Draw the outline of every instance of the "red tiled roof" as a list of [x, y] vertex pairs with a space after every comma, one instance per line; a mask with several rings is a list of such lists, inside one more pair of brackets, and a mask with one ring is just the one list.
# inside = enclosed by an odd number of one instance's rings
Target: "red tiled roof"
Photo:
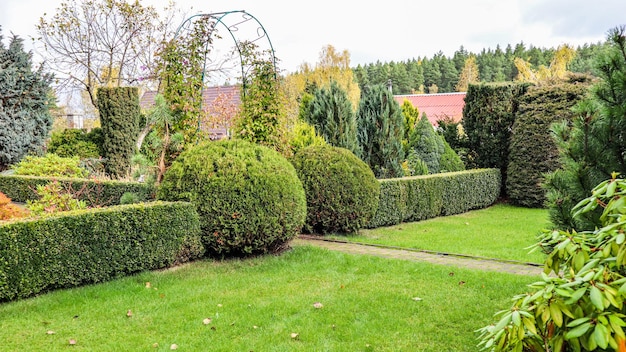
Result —
[[[219, 103], [237, 107], [241, 104], [240, 89], [238, 86], [218, 86], [216, 87], [204, 87], [203, 94], [202, 109], [205, 111], [210, 111], [213, 104], [217, 101], [220, 96], [221, 96], [228, 101]], [[227, 137], [229, 132], [230, 122], [226, 121], [216, 125], [208, 126], [202, 129], [208, 132], [211, 139], [221, 139]], [[157, 93], [156, 91], [146, 91], [140, 99], [140, 106], [142, 110], [147, 110], [154, 106]]]
[[[203, 91], [203, 101], [202, 103], [203, 107], [211, 106], [221, 93], [222, 94], [232, 99], [232, 104], [239, 107], [240, 101], [240, 87], [236, 86], [217, 86], [215, 87], [205, 87]], [[157, 93], [156, 91], [148, 91], [143, 94], [140, 100], [140, 107], [145, 110], [146, 110], [154, 106], [155, 97]]]
[[437, 126], [437, 120], [448, 118], [455, 122], [460, 122], [462, 118], [462, 113], [465, 102], [465, 92], [460, 92], [456, 93], [423, 94], [401, 95], [395, 95], [394, 98], [401, 106], [405, 100], [408, 100], [413, 106], [418, 108], [420, 115], [425, 112], [429, 121], [435, 126]]

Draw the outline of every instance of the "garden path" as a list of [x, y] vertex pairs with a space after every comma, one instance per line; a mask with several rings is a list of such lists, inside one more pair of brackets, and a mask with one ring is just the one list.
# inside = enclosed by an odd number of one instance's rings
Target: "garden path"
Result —
[[318, 236], [301, 235], [292, 241], [293, 245], [311, 245], [328, 249], [352, 254], [371, 255], [381, 257], [425, 262], [450, 266], [489, 271], [493, 271], [514, 274], [532, 276], [540, 276], [544, 266], [540, 264], [506, 261], [488, 258], [475, 257], [456, 254], [442, 253], [405, 248], [357, 243], [328, 239]]

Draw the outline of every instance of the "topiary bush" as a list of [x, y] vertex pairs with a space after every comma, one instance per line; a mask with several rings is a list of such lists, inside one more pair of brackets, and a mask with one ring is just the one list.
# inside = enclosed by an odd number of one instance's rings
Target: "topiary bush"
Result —
[[327, 145], [323, 146], [311, 146], [301, 150], [293, 156], [291, 160], [305, 189], [307, 202], [307, 220], [304, 228], [305, 232], [322, 234], [331, 233], [349, 233], [356, 232], [367, 224], [374, 215], [378, 206], [380, 185], [369, 166], [347, 149]]
[[292, 165], [279, 153], [269, 148], [240, 140], [230, 140], [215, 142], [205, 142], [191, 147], [181, 153], [166, 173], [157, 193], [157, 198], [165, 200], [185, 200], [195, 204], [200, 217], [202, 232], [202, 240], [208, 255], [224, 255], [241, 256], [274, 252], [283, 248], [284, 244], [300, 233], [306, 217], [306, 199], [302, 185]]

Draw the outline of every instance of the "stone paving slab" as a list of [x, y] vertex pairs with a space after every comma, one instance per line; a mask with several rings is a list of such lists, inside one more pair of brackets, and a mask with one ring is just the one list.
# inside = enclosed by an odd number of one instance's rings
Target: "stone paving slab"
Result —
[[479, 270], [500, 272], [520, 275], [535, 276], [540, 276], [543, 269], [541, 266], [519, 264], [483, 259], [477, 259], [444, 254], [439, 254], [423, 252], [412, 250], [390, 248], [346, 242], [332, 241], [317, 239], [308, 236], [294, 239], [291, 244], [298, 245], [311, 245], [332, 250], [353, 254], [366, 255], [370, 255], [387, 258], [410, 260]]

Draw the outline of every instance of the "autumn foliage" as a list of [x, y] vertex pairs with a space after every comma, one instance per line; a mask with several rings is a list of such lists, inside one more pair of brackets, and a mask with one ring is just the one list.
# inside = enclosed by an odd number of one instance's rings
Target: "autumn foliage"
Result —
[[16, 205], [11, 203], [11, 199], [7, 197], [4, 193], [0, 192], [0, 220], [7, 220], [15, 218], [19, 218], [24, 217], [28, 215], [28, 211], [19, 207]]

